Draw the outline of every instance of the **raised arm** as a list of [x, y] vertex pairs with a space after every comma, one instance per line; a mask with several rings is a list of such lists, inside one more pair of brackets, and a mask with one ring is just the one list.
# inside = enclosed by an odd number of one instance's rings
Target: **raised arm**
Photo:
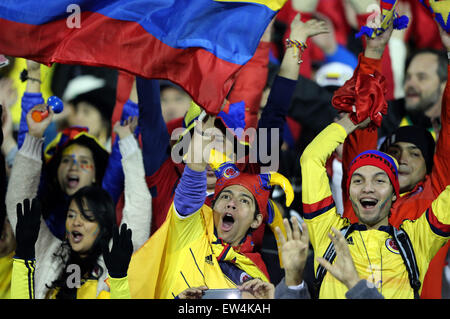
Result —
[[[119, 142], [120, 138], [115, 138], [110, 155], [108, 159], [108, 164], [102, 182], [102, 186], [112, 197], [115, 203], [117, 203], [124, 189], [124, 175], [121, 161], [122, 157], [119, 146]], [[120, 119], [121, 124], [131, 116], [139, 116], [138, 102], [136, 86], [136, 81], [134, 81], [131, 93], [129, 99], [125, 102]], [[139, 128], [133, 133], [138, 134]]]
[[34, 280], [35, 258], [35, 245], [38, 238], [41, 216], [41, 207], [39, 202], [36, 198], [31, 201], [27, 197], [24, 201], [17, 204], [16, 244], [17, 243], [16, 251], [13, 263], [13, 268], [11, 284], [11, 297], [14, 299], [34, 299]]
[[160, 99], [159, 83], [158, 80], [149, 80], [137, 77], [136, 82], [139, 110], [139, 125], [142, 137], [142, 144], [145, 172], [147, 177], [155, 174], [169, 156], [169, 135], [162, 114]]
[[[377, 149], [378, 134], [376, 130], [365, 129], [363, 130], [357, 130], [348, 136], [344, 143], [342, 159], [343, 175], [342, 183], [343, 187], [343, 192], [344, 208], [344, 217], [350, 218], [352, 222], [356, 222], [356, 217], [352, 211], [348, 196], [345, 189], [347, 174], [347, 169], [354, 157], [364, 151], [371, 149]], [[354, 77], [357, 73], [366, 74], [372, 74], [376, 71], [381, 72], [381, 60], [384, 51], [391, 36], [393, 28], [392, 27], [374, 39], [367, 38], [367, 44], [363, 54], [359, 58], [359, 63], [354, 72]]]
[[[367, 126], [370, 120], [369, 118], [357, 125], [352, 122], [348, 114], [345, 114], [340, 120], [327, 126], [322, 132], [318, 134], [305, 150], [302, 155], [300, 161], [302, 177], [302, 196], [304, 219], [308, 223], [310, 239], [313, 247], [324, 240], [327, 241], [327, 230], [332, 226], [339, 229], [340, 219], [331, 214], [336, 210], [325, 165], [329, 157], [339, 144], [342, 144], [347, 136], [355, 130]], [[323, 224], [324, 219], [329, 219], [327, 226]], [[316, 231], [316, 225], [320, 225], [320, 231]], [[319, 255], [324, 252], [315, 252]]]
[[26, 81], [26, 89], [24, 94], [22, 98], [22, 105], [21, 118], [19, 126], [18, 139], [17, 143], [19, 148], [21, 147], [23, 143], [25, 138], [25, 134], [28, 132], [27, 117], [28, 112], [36, 105], [40, 104], [44, 104], [44, 100], [41, 93], [41, 79], [40, 64], [31, 60], [26, 61], [27, 66], [28, 78]]
[[133, 232], [133, 244], [134, 250], [139, 249], [148, 239], [150, 235], [150, 230], [152, 213], [151, 196], [145, 181], [145, 174], [142, 154], [137, 141], [133, 134], [137, 125], [138, 121], [137, 117], [128, 119], [122, 124], [116, 123], [114, 129], [120, 139], [119, 146], [122, 157], [122, 163], [124, 174], [125, 188], [125, 205], [123, 209], [123, 215], [121, 225], [126, 224]]
[[[441, 128], [438, 136], [435, 154], [433, 161], [433, 168], [431, 173], [431, 177], [433, 192], [436, 195], [440, 194], [450, 183], [450, 158], [448, 155], [450, 152], [450, 82], [448, 77], [449, 75], [450, 66], [448, 64], [447, 69], [447, 82], [442, 99], [441, 114], [440, 118], [441, 122]], [[438, 25], [442, 41], [447, 51], [450, 52], [450, 35], [447, 33]]]
[[48, 117], [39, 123], [33, 121], [30, 114], [34, 110], [42, 110], [47, 107], [42, 104], [36, 106], [29, 111], [27, 115], [28, 131], [25, 135], [24, 143], [18, 152], [15, 158], [8, 185], [6, 197], [6, 203], [8, 218], [14, 231], [15, 229], [17, 220], [16, 211], [16, 207], [17, 203], [21, 203], [26, 198], [34, 198], [37, 194], [41, 176], [42, 164], [43, 133], [50, 123], [53, 117], [53, 112], [51, 109]]
[[[304, 23], [300, 21], [300, 15], [297, 15], [291, 24], [291, 32], [287, 48], [282, 61], [278, 75], [275, 79], [270, 92], [266, 106], [265, 106], [258, 124], [258, 129], [264, 128], [267, 129], [267, 134], [257, 133], [258, 150], [261, 145], [267, 146], [266, 150], [272, 150], [272, 134], [271, 136], [272, 129], [278, 129], [278, 148], [274, 151], [279, 152], [282, 142], [284, 128], [289, 108], [291, 104], [291, 99], [297, 82], [299, 70], [301, 65], [302, 52], [306, 49], [306, 41], [308, 38], [321, 33], [328, 32], [328, 29], [324, 23], [313, 19]], [[258, 158], [261, 164], [267, 164], [262, 158]]]
[[209, 116], [206, 122], [197, 121], [189, 146], [186, 161], [186, 166], [179, 183], [175, 191], [174, 203], [177, 213], [182, 216], [188, 216], [199, 210], [204, 203], [206, 196], [206, 168], [209, 158], [208, 150], [214, 134], [214, 123], [215, 117]]

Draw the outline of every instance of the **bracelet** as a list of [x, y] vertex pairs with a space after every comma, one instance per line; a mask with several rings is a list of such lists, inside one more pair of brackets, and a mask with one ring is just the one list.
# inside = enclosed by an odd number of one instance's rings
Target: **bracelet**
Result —
[[25, 68], [20, 74], [20, 79], [23, 83], [24, 82], [27, 80], [35, 81], [41, 83], [43, 82], [41, 80], [36, 78], [32, 78], [28, 76], [28, 72]]
[[295, 48], [294, 57], [298, 57], [298, 64], [302, 63], [303, 61], [298, 55], [297, 51], [299, 50], [300, 51], [303, 53], [303, 52], [307, 47], [306, 43], [305, 43], [295, 40], [286, 39], [286, 48]]

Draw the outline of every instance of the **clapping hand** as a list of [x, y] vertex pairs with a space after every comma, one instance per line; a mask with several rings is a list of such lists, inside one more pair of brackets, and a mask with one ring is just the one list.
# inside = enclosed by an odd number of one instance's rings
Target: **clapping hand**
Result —
[[309, 235], [306, 223], [302, 223], [301, 228], [302, 226], [303, 231], [301, 231], [296, 217], [291, 217], [292, 228], [286, 217], [283, 221], [287, 236], [286, 238], [278, 226], [276, 229], [277, 233], [282, 255], [282, 260], [285, 271], [285, 280], [287, 286], [299, 285], [303, 280], [303, 272], [306, 262], [309, 250]]
[[332, 231], [335, 235], [329, 234], [327, 235], [332, 241], [336, 251], [336, 258], [333, 264], [330, 263], [325, 259], [321, 257], [317, 257], [316, 260], [329, 272], [337, 279], [346, 285], [349, 290], [356, 285], [360, 279], [355, 267], [347, 242], [341, 232], [332, 227]]

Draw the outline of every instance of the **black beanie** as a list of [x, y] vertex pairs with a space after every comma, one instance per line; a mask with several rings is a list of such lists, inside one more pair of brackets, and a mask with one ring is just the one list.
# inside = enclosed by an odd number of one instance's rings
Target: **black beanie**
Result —
[[100, 113], [103, 118], [108, 122], [112, 121], [111, 120], [115, 105], [116, 99], [116, 90], [113, 89], [107, 86], [105, 86], [81, 94], [72, 99], [71, 102], [75, 105], [83, 101], [89, 103], [97, 109]]
[[411, 126], [405, 126], [399, 127], [396, 131], [386, 138], [380, 148], [381, 152], [382, 151], [386, 153], [390, 146], [398, 142], [404, 142], [413, 144], [420, 149], [424, 158], [426, 164], [427, 174], [431, 172], [433, 165], [433, 160], [435, 149], [435, 142], [433, 137], [431, 133], [426, 129], [422, 127], [413, 125]]

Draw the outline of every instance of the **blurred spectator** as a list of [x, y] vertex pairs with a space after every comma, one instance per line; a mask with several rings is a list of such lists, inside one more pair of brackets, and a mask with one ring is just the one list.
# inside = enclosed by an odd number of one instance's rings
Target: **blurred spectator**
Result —
[[178, 118], [183, 117], [189, 108], [191, 104], [192, 99], [182, 88], [175, 84], [167, 80], [160, 80], [160, 92], [162, 113], [164, 120], [166, 123]]
[[111, 143], [111, 120], [116, 98], [116, 91], [108, 86], [104, 79], [94, 77], [93, 75], [81, 75], [69, 81], [63, 96], [63, 100], [67, 102], [65, 107], [73, 108], [72, 114], [68, 115], [67, 120], [69, 126], [76, 126], [87, 127], [91, 135], [97, 138], [102, 145], [109, 150]]

